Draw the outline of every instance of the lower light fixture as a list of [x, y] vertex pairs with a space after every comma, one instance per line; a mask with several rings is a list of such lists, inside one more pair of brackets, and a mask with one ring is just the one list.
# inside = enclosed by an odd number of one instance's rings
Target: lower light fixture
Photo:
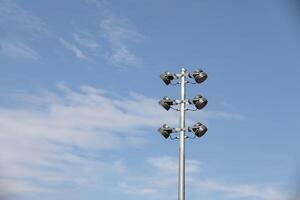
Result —
[[170, 127], [166, 124], [163, 124], [158, 130], [163, 137], [167, 139], [174, 130], [175, 129]]
[[194, 132], [194, 134], [198, 137], [202, 137], [207, 131], [208, 130], [206, 126], [199, 122], [193, 125], [193, 126], [188, 128], [188, 129], [190, 132]]

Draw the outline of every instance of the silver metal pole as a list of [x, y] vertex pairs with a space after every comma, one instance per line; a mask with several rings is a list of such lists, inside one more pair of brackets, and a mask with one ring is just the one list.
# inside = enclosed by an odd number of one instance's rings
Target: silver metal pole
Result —
[[179, 159], [179, 190], [178, 199], [181, 200], [185, 200], [185, 109], [186, 105], [185, 98], [186, 98], [185, 93], [185, 74], [186, 72], [184, 68], [181, 69], [180, 79], [181, 89], [180, 116], [180, 134]]

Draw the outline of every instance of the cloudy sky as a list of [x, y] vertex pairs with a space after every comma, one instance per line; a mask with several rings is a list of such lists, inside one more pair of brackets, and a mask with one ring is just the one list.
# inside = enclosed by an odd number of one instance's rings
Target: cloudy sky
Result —
[[109, 200], [173, 200], [177, 199], [177, 172], [178, 140], [165, 140], [156, 130], [163, 122], [178, 127], [178, 113], [174, 111], [165, 112], [157, 103], [160, 98], [166, 95], [176, 99], [179, 95], [179, 88], [175, 86], [164, 86], [158, 75], [165, 71], [178, 72], [183, 66], [191, 71], [202, 67], [210, 76], [204, 84], [187, 86], [187, 97], [191, 98], [200, 93], [210, 101], [204, 111], [187, 113], [187, 126], [200, 120], [208, 126], [209, 132], [200, 139], [188, 140], [186, 151], [187, 199], [254, 200], [273, 200], [296, 199], [300, 172], [300, 129], [299, 116], [300, 86], [299, 81], [300, 67], [300, 20], [299, 5], [294, 1], [275, 0], [227, 1], [115, 0], [0, 0], [0, 199], [17, 200], [86, 200], [104, 199]]

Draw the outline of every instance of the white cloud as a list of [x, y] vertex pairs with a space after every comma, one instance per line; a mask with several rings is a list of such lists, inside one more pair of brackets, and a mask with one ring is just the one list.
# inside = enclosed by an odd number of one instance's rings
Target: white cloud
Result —
[[124, 46], [126, 41], [138, 41], [142, 39], [144, 37], [138, 32], [137, 32], [127, 19], [123, 19], [115, 17], [110, 16], [100, 21], [100, 26], [106, 35], [111, 45], [116, 46]]
[[[64, 96], [46, 91], [40, 95], [32, 96], [18, 96], [18, 100], [23, 99], [21, 106], [17, 108], [0, 108], [0, 151], [1, 185], [7, 192], [35, 192], [52, 189], [48, 183], [67, 182], [88, 185], [98, 184], [99, 177], [111, 172], [126, 173], [126, 168], [120, 161], [101, 161], [93, 157], [96, 151], [98, 156], [102, 150], [116, 149], [144, 144], [146, 139], [141, 135], [143, 128], [157, 126], [159, 109], [157, 114], [147, 112], [155, 101], [142, 96], [133, 96], [129, 98], [113, 98], [106, 91], [86, 86], [81, 87], [81, 92], [76, 92], [60, 84], [59, 88]], [[135, 112], [130, 107], [139, 107], [144, 104], [144, 110]], [[127, 103], [129, 107], [122, 108], [120, 103]], [[79, 149], [80, 154], [73, 151], [74, 148]], [[102, 174], [95, 176], [100, 170]]]
[[131, 195], [137, 195], [142, 196], [153, 195], [157, 193], [158, 191], [154, 188], [149, 187], [149, 188], [142, 186], [132, 186], [125, 183], [121, 183], [118, 185], [119, 189], [120, 189], [124, 192]]
[[194, 184], [197, 189], [197, 190], [204, 192], [215, 193], [222, 193], [227, 197], [225, 198], [230, 199], [253, 198], [263, 200], [277, 200], [288, 199], [288, 195], [277, 189], [273, 187], [266, 186], [262, 186], [237, 184], [222, 183], [220, 182], [209, 180], [200, 181], [202, 180], [198, 181], [194, 181], [193, 185]]
[[[72, 34], [74, 42], [70, 42], [70, 40], [59, 38], [59, 41], [63, 46], [71, 51], [80, 59], [86, 60], [101, 54], [111, 65], [119, 67], [141, 66], [143, 60], [134, 51], [131, 45], [132, 44], [142, 40], [143, 38], [142, 34], [135, 30], [135, 27], [131, 24], [129, 20], [122, 17], [118, 17], [111, 11], [107, 8], [106, 1], [100, 0], [84, 0], [87, 4], [92, 5], [105, 14], [100, 20], [100, 29], [101, 33], [95, 37], [88, 37], [80, 32]], [[0, 26], [5, 30], [7, 38], [0, 38], [0, 40], [11, 43], [9, 49], [13, 49], [14, 47], [15, 54], [12, 54], [11, 51], [5, 53], [4, 55], [12, 57], [12, 55], [21, 55], [24, 57], [13, 57], [18, 59], [35, 60], [39, 56], [40, 59], [41, 56], [33, 46], [28, 38], [38, 39], [42, 41], [51, 39], [52, 40], [57, 38], [56, 34], [52, 32], [43, 20], [25, 9], [14, 1], [10, 0], [0, 0]], [[100, 50], [98, 41], [92, 38], [100, 38], [103, 46]], [[24, 41], [21, 45], [19, 41]], [[2, 47], [2, 51], [4, 52], [4, 47]], [[26, 50], [24, 45], [26, 45]]]
[[225, 119], [240, 120], [244, 120], [248, 119], [244, 116], [240, 114], [236, 113], [229, 113], [217, 111], [205, 111], [206, 118], [207, 117], [213, 119], [221, 119], [219, 118]]
[[[178, 159], [173, 157], [168, 156], [165, 156], [161, 157], [154, 157], [148, 158], [147, 162], [158, 170], [163, 173], [171, 173], [175, 174], [178, 173]], [[186, 160], [186, 173], [191, 174], [200, 172], [201, 168], [201, 162], [194, 160]]]
[[[33, 186], [29, 184], [26, 181], [18, 180], [17, 181], [12, 179], [0, 179], [0, 185], [1, 191], [2, 191], [6, 193], [14, 193], [35, 192], [48, 192], [45, 189], [38, 186]], [[3, 195], [2, 193], [1, 195]]]
[[[241, 199], [273, 200], [289, 199], [289, 195], [278, 188], [267, 184], [263, 185], [247, 184], [234, 184], [229, 182], [231, 181], [223, 182], [217, 181], [210, 177], [205, 176], [205, 173], [199, 173], [202, 172], [201, 162], [194, 160], [186, 160], [186, 185], [189, 190], [189, 192], [198, 197], [207, 194], [210, 196], [228, 200]], [[163, 156], [159, 157], [151, 157], [147, 159], [147, 162], [154, 170], [144, 172], [143, 175], [133, 172], [129, 172], [127, 180], [125, 180], [119, 184], [119, 190], [127, 194], [135, 196], [142, 196], [146, 199], [177, 199], [176, 194], [170, 193], [175, 188], [177, 188], [178, 181], [177, 177], [178, 171], [178, 163], [177, 158], [168, 156]]]
[[141, 63], [141, 60], [136, 55], [131, 53], [126, 47], [123, 47], [116, 50], [110, 55], [108, 59], [109, 59], [110, 63], [117, 66], [128, 65], [137, 65]]
[[80, 59], [84, 59], [84, 60], [88, 59], [86, 55], [82, 52], [83, 51], [79, 49], [76, 45], [72, 44], [61, 38], [59, 38], [60, 43], [67, 49], [73, 52], [76, 56], [77, 57]]
[[45, 23], [39, 18], [33, 15], [12, 0], [0, 0], [0, 25], [1, 29], [5, 34], [0, 39], [0, 53], [5, 56], [15, 59], [19, 61], [35, 61], [40, 60], [41, 57], [37, 50], [33, 48], [31, 44], [32, 38], [38, 38], [45, 35], [51, 35]]
[[19, 41], [10, 41], [0, 40], [0, 54], [10, 57], [14, 59], [19, 59], [27, 61], [36, 61], [40, 59], [41, 57], [39, 54], [28, 45], [23, 42]]
[[[139, 174], [137, 175], [133, 172], [129, 172], [126, 179], [122, 180], [124, 181], [119, 184], [119, 190], [127, 194], [135, 196], [142, 196], [146, 199], [177, 199], [176, 193], [170, 191], [176, 190], [178, 182], [177, 176], [178, 172], [178, 160], [176, 157], [166, 156], [162, 156], [160, 157], [150, 157], [146, 159], [148, 165], [153, 168], [150, 172], [148, 171], [144, 172], [143, 175]], [[186, 159], [186, 176], [188, 179], [197, 175], [201, 172], [202, 165], [200, 161]]]
[[[116, 151], [134, 146], [140, 147], [148, 142], [144, 134], [148, 127], [155, 131], [162, 121], [167, 121], [171, 124], [177, 124], [178, 120], [176, 115], [166, 112], [158, 106], [156, 99], [133, 93], [128, 97], [120, 97], [108, 91], [87, 86], [82, 86], [79, 91], [74, 91], [63, 85], [59, 85], [59, 92], [44, 91], [36, 95], [16, 95], [14, 99], [18, 99], [17, 107], [0, 107], [0, 188], [13, 193], [24, 192], [40, 192], [53, 190], [52, 186], [61, 183], [68, 183], [89, 186], [100, 185], [116, 176], [128, 173], [128, 169], [121, 160], [110, 159], [106, 156], [104, 160], [99, 158], [102, 152], [112, 150]], [[171, 165], [175, 164], [174, 158], [164, 157], [162, 158], [151, 158], [147, 161], [157, 168], [164, 170], [171, 169]], [[201, 164], [197, 161], [187, 161], [187, 168], [188, 174], [194, 174], [201, 169]], [[164, 180], [152, 179], [152, 183], [167, 188], [171, 181], [176, 184], [176, 180]], [[124, 184], [123, 189], [131, 190], [129, 185]], [[143, 193], [150, 193], [154, 190], [145, 189]], [[119, 176], [117, 180], [123, 180]]]
[[86, 0], [84, 1], [88, 4], [91, 4], [99, 8], [101, 8], [108, 2], [105, 0]]
[[129, 20], [110, 16], [102, 20], [100, 24], [101, 29], [105, 35], [106, 40], [107, 39], [110, 50], [108, 54], [108, 59], [111, 64], [118, 66], [137, 66], [142, 63], [142, 59], [140, 58], [131, 51], [128, 44], [132, 42], [136, 42], [140, 41], [143, 37], [141, 33], [137, 32], [134, 27], [130, 24]]
[[84, 47], [92, 49], [95, 49], [99, 47], [99, 44], [96, 42], [92, 40], [85, 37], [83, 37], [75, 33], [73, 35], [74, 40], [79, 44]]
[[[106, 61], [113, 66], [121, 68], [133, 67], [139, 67], [143, 64], [143, 59], [137, 55], [134, 49], [135, 44], [142, 41], [145, 37], [139, 32], [136, 29], [129, 19], [123, 16], [120, 16], [110, 9], [108, 5], [110, 1], [102, 0], [83, 0], [88, 6], [92, 6], [91, 9], [97, 9], [101, 14], [100, 20], [99, 27], [96, 27], [97, 31], [100, 27], [100, 34], [95, 36], [95, 33], [93, 36], [95, 37], [90, 37], [95, 31], [91, 30], [85, 31], [79, 31], [73, 34], [73, 38], [81, 47], [89, 48], [90, 54], [95, 55], [101, 54]], [[101, 49], [99, 49], [98, 38], [101, 44]], [[97, 38], [96, 41], [90, 38]], [[81, 29], [87, 30], [87, 27]]]
[[36, 35], [40, 33], [48, 33], [47, 27], [45, 23], [39, 18], [31, 14], [24, 9], [13, 1], [11, 0], [1, 0], [0, 3], [0, 24], [7, 29], [5, 30], [8, 31], [27, 33], [34, 34]]

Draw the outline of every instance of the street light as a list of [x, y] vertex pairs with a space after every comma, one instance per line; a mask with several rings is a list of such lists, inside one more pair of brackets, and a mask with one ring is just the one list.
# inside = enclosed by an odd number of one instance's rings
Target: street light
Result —
[[207, 79], [208, 76], [207, 75], [203, 70], [199, 69], [195, 71], [191, 74], [190, 75], [191, 79], [193, 77], [198, 84], [199, 82], [199, 84], [203, 82]]
[[164, 82], [166, 85], [169, 85], [174, 78], [174, 75], [169, 72], [165, 72], [161, 74], [160, 77]]
[[[185, 88], [187, 83], [193, 83], [185, 80], [188, 78], [193, 78], [196, 83], [202, 83], [206, 80], [208, 76], [203, 70], [199, 69], [191, 73], [187, 72], [183, 67], [180, 73], [176, 74], [172, 74], [171, 72], [165, 72], [160, 75], [160, 77], [166, 85], [174, 85], [180, 84], [180, 100], [173, 100], [168, 97], [164, 97], [163, 99], [159, 101], [159, 104], [168, 111], [171, 108], [175, 110], [180, 111], [180, 128], [172, 128], [165, 124], [161, 126], [158, 130], [164, 138], [179, 139], [179, 160], [178, 199], [181, 200], [185, 200], [185, 138], [196, 138], [184, 135], [186, 131], [192, 132], [199, 138], [203, 136], [207, 131], [207, 127], [199, 122], [194, 125], [186, 130], [185, 125], [185, 111], [190, 110], [186, 108], [187, 104], [194, 104], [198, 110], [203, 109], [208, 103], [207, 99], [200, 95], [195, 96], [194, 98], [190, 100], [186, 99]], [[178, 133], [180, 137], [170, 137], [172, 133]], [[173, 105], [179, 105], [179, 110], [171, 107]], [[175, 84], [170, 83], [175, 79], [177, 79], [177, 83]]]
[[161, 100], [160, 99], [159, 104], [168, 111], [168, 110], [172, 107], [170, 106], [175, 104], [175, 101], [166, 96]]
[[170, 127], [166, 124], [165, 124], [161, 126], [158, 130], [165, 139], [167, 139], [173, 131], [173, 128]]
[[199, 122], [193, 125], [193, 126], [188, 128], [188, 129], [190, 132], [194, 132], [194, 134], [198, 137], [202, 137], [207, 131], [208, 130], [206, 126]]
[[190, 103], [194, 104], [196, 108], [200, 110], [206, 106], [208, 102], [206, 98], [205, 99], [202, 95], [199, 95], [195, 96], [191, 101], [190, 99]]

